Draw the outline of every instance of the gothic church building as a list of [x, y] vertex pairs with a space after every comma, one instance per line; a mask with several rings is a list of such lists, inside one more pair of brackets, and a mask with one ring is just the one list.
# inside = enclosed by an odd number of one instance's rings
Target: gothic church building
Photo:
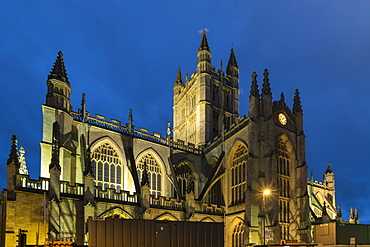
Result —
[[[283, 93], [278, 101], [273, 102], [268, 69], [259, 75], [254, 71], [251, 77], [248, 116], [239, 116], [239, 69], [234, 50], [231, 51], [226, 71], [214, 67], [211, 62], [212, 54], [204, 31], [197, 54], [198, 62], [195, 72], [184, 78], [179, 68], [173, 89], [173, 126], [169, 125], [166, 135], [135, 128], [130, 111], [127, 123], [97, 115], [92, 116], [87, 110], [84, 94], [80, 109], [73, 111], [70, 96], [73, 87], [67, 75], [62, 52], [59, 53], [47, 79], [46, 103], [42, 105], [43, 127], [41, 146], [41, 173], [39, 179], [31, 179], [27, 172], [22, 152], [17, 148], [17, 138], [13, 136], [7, 167], [7, 189], [3, 190], [1, 201], [1, 230], [0, 238], [2, 246], [15, 246], [16, 236], [4, 231], [16, 231], [20, 228], [28, 230], [28, 244], [44, 244], [45, 239], [69, 239], [80, 245], [87, 244], [88, 236], [86, 221], [90, 217], [209, 222], [224, 222], [225, 247], [238, 247], [251, 244], [276, 244], [280, 244], [282, 240], [293, 240], [302, 243], [311, 242], [310, 218], [314, 210], [310, 207], [305, 152], [305, 136], [303, 128], [303, 112], [298, 90], [294, 94], [292, 107], [287, 107]], [[335, 217], [335, 201], [332, 200], [332, 210]], [[266, 189], [270, 194], [263, 194]]]

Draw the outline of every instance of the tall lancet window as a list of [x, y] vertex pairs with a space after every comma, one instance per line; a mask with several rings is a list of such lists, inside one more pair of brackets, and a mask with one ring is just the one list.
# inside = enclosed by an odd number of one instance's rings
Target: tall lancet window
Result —
[[246, 165], [248, 152], [245, 146], [241, 145], [239, 145], [234, 153], [232, 157], [231, 164], [231, 205], [235, 205], [237, 204], [244, 203], [245, 199], [246, 181]]
[[151, 154], [147, 154], [139, 160], [137, 167], [139, 179], [141, 182], [142, 174], [142, 173], [144, 169], [145, 164], [147, 170], [150, 183], [150, 193], [155, 196], [157, 197], [162, 195], [162, 172], [157, 162], [153, 156]]
[[281, 229], [281, 240], [289, 240], [290, 224], [290, 180], [291, 182], [290, 171], [291, 163], [289, 154], [287, 150], [287, 147], [284, 141], [281, 138], [277, 140], [276, 145], [277, 170], [278, 176], [279, 198], [279, 213], [278, 218]]
[[117, 152], [113, 147], [108, 144], [110, 143], [104, 143], [98, 147], [92, 152], [91, 157], [94, 171], [95, 175], [95, 184], [100, 185], [104, 189], [111, 188], [115, 188], [119, 192], [123, 186], [122, 183], [123, 179], [122, 178], [122, 165], [121, 160]]

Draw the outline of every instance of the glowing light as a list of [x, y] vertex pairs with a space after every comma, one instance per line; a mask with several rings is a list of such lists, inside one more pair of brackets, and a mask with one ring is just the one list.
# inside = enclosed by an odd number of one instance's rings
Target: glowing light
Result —
[[269, 195], [271, 192], [271, 190], [267, 189], [266, 188], [263, 192], [264, 195]]

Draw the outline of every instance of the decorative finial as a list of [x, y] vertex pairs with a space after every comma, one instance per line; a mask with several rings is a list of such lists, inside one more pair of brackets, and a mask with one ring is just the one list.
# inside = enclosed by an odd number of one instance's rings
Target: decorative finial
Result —
[[302, 112], [302, 109], [301, 102], [299, 94], [300, 94], [298, 89], [296, 89], [294, 98], [293, 103], [294, 101], [293, 107], [293, 111], [294, 113], [298, 113]]
[[170, 136], [172, 131], [171, 130], [171, 124], [172, 123], [168, 122], [167, 129], [167, 135]]
[[207, 39], [206, 34], [206, 30], [205, 28], [202, 32], [202, 38], [198, 51], [205, 50], [210, 51], [210, 50]]
[[251, 76], [252, 80], [251, 90], [250, 93], [250, 97], [253, 96], [258, 96], [259, 94], [258, 86], [257, 81], [257, 75], [255, 71], [253, 71]]
[[86, 95], [84, 92], [82, 95], [81, 105], [82, 109], [84, 109], [86, 105]]
[[269, 80], [269, 73], [267, 67], [264, 71], [263, 76], [264, 74], [264, 80], [263, 78], [264, 84], [263, 82], [263, 87], [262, 91], [264, 95], [270, 95], [272, 94], [271, 91]]
[[178, 84], [183, 86], [184, 84], [182, 77], [181, 69], [179, 66], [177, 75], [176, 77], [175, 84]]
[[7, 161], [7, 166], [13, 164], [17, 166], [19, 169], [19, 162], [18, 158], [17, 145], [18, 141], [16, 135], [13, 135], [11, 139], [12, 142], [10, 151], [8, 160]]
[[20, 163], [19, 173], [22, 174], [26, 175], [28, 174], [28, 170], [26, 165], [25, 150], [23, 147], [20, 147], [19, 154], [19, 165]]
[[227, 73], [229, 74], [231, 73], [230, 69], [232, 68], [230, 67], [234, 67], [238, 68], [238, 65], [234, 51], [234, 50], [232, 47], [230, 54], [228, 63], [227, 67], [228, 69], [226, 70], [230, 71]]
[[133, 115], [131, 107], [129, 110], [129, 114], [128, 121], [129, 122], [128, 125], [129, 129], [129, 133], [131, 134], [133, 129]]
[[48, 79], [57, 79], [65, 82], [69, 85], [70, 85], [67, 74], [66, 69], [64, 63], [63, 57], [63, 53], [60, 51], [59, 51], [55, 62], [49, 76], [48, 75]]
[[332, 169], [330, 165], [332, 164], [328, 163], [327, 162], [327, 167], [325, 173], [325, 174], [329, 173], [333, 173]]

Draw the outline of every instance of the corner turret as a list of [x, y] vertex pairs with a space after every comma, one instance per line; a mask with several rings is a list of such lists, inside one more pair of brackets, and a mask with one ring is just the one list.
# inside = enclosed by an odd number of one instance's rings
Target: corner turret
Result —
[[182, 69], [178, 68], [178, 72], [176, 78], [174, 86], [174, 95], [176, 95], [180, 93], [185, 86], [182, 76], [181, 70]]
[[20, 165], [19, 163], [17, 147], [17, 143], [18, 141], [15, 135], [13, 135], [11, 139], [12, 142], [8, 160], [6, 165], [7, 167], [7, 187], [9, 191], [14, 191], [16, 181], [15, 177], [19, 172]]
[[298, 89], [296, 89], [295, 94], [293, 101], [293, 114], [294, 114], [296, 118], [297, 134], [301, 134], [303, 131], [303, 112], [300, 98], [299, 94], [300, 94]]
[[207, 39], [206, 35], [206, 31], [203, 31], [202, 34], [202, 39], [199, 47], [197, 56], [198, 58], [198, 73], [207, 72], [209, 73], [211, 68], [211, 54]]
[[327, 165], [327, 166], [326, 170], [323, 176], [324, 182], [328, 189], [327, 194], [326, 196], [328, 201], [334, 206], [336, 205], [335, 194], [335, 175], [331, 167], [329, 162]]
[[231, 86], [237, 88], [238, 88], [239, 80], [239, 70], [235, 55], [234, 50], [235, 49], [231, 49], [231, 51], [229, 61], [226, 70], [227, 76], [230, 77]]
[[70, 98], [71, 90], [70, 83], [68, 79], [66, 69], [64, 63], [63, 56], [63, 52], [59, 51], [55, 62], [48, 77], [47, 84], [48, 90], [46, 96], [46, 105], [54, 107], [65, 111], [69, 113], [71, 112], [71, 105]]
[[256, 121], [260, 113], [259, 111], [260, 105], [260, 96], [257, 81], [257, 75], [255, 71], [254, 70], [251, 76], [252, 80], [252, 81], [249, 99], [249, 116], [252, 120]]
[[262, 107], [262, 115], [267, 119], [271, 118], [272, 114], [272, 94], [269, 81], [269, 73], [267, 69], [265, 69], [263, 75], [264, 75], [262, 93], [261, 97]]

